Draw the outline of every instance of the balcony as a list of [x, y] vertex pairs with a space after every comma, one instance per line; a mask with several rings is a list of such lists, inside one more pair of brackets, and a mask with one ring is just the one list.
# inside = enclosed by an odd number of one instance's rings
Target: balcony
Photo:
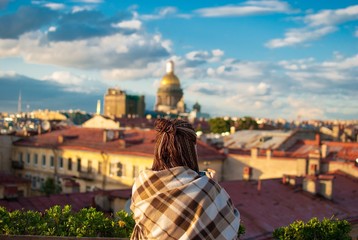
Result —
[[16, 160], [12, 160], [11, 163], [12, 168], [15, 169], [24, 169], [24, 163], [22, 160], [21, 162]]
[[95, 179], [95, 173], [93, 172], [79, 172], [79, 178], [92, 181]]

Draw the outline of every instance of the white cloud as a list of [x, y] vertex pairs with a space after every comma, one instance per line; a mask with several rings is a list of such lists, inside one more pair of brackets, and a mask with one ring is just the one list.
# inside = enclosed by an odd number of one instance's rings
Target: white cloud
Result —
[[278, 48], [297, 45], [311, 41], [316, 40], [324, 36], [334, 32], [338, 30], [338, 25], [346, 22], [358, 19], [358, 5], [354, 5], [346, 8], [333, 10], [322, 10], [318, 13], [314, 13], [308, 12], [306, 16], [302, 17], [294, 18], [303, 22], [307, 25], [302, 28], [290, 29], [286, 31], [284, 38], [273, 39], [267, 42], [265, 46], [269, 48]]
[[358, 68], [358, 53], [356, 56], [350, 57], [344, 59], [343, 56], [342, 56], [334, 61], [326, 61], [322, 63], [322, 66], [325, 67], [334, 69], [338, 69], [342, 70], [347, 69]]
[[183, 18], [187, 19], [191, 17], [189, 14], [180, 14], [179, 15], [178, 10], [176, 7], [168, 6], [166, 7], [164, 7], [157, 9], [155, 14], [144, 14], [139, 16], [140, 19], [145, 20], [155, 20], [162, 19], [168, 17], [172, 17]]
[[44, 6], [52, 10], [61, 10], [65, 8], [65, 5], [61, 3], [55, 3], [49, 2], [51, 3], [45, 3]]
[[89, 3], [98, 4], [96, 3], [101, 3], [104, 1], [102, 0], [72, 0], [75, 2]]
[[126, 80], [136, 80], [152, 78], [160, 78], [164, 73], [164, 69], [163, 71], [162, 66], [166, 65], [164, 61], [160, 61], [158, 62], [150, 63], [145, 66], [146, 67], [138, 68], [117, 68], [109, 70], [106, 70], [102, 71], [102, 77], [107, 80], [117, 80], [121, 81]]
[[306, 28], [296, 29], [292, 29], [288, 30], [285, 34], [285, 38], [271, 40], [264, 45], [269, 48], [277, 48], [289, 46], [292, 46], [321, 38], [321, 37], [333, 32], [337, 30], [337, 28], [332, 26], [328, 26], [324, 27], [315, 29]]
[[357, 20], [358, 18], [358, 5], [353, 5], [355, 6], [350, 6], [346, 8], [333, 10], [323, 10], [317, 13], [313, 14], [309, 14], [303, 18], [303, 21], [307, 24], [311, 26], [328, 26], [337, 25], [348, 21]]
[[67, 91], [76, 92], [95, 92], [97, 89], [96, 84], [97, 86], [99, 82], [85, 75], [76, 75], [72, 73], [64, 71], [56, 71], [49, 75], [44, 76], [41, 80], [48, 81], [53, 81], [65, 86], [65, 90]]
[[270, 93], [271, 86], [269, 84], [262, 82], [261, 82], [256, 86], [251, 85], [248, 89], [248, 90], [251, 94], [258, 95], [266, 95]]
[[116, 34], [108, 36], [68, 42], [48, 42], [45, 33], [37, 32], [32, 32], [20, 36], [19, 40], [6, 40], [0, 39], [0, 57], [17, 56], [21, 57], [27, 62], [49, 64], [75, 68], [90, 69], [108, 69], [130, 67], [136, 68], [144, 66], [148, 63], [167, 57], [170, 51], [171, 42], [158, 35], [142, 34], [134, 34], [128, 35]]
[[19, 53], [20, 55], [20, 49], [17, 40], [9, 39], [0, 39], [0, 57], [10, 57], [17, 56]]
[[232, 62], [234, 63], [230, 63], [224, 64], [215, 68], [210, 67], [207, 69], [207, 73], [209, 77], [211, 77], [230, 80], [235, 80], [240, 81], [240, 80], [257, 78], [262, 76], [264, 72], [263, 73], [263, 69], [265, 69], [264, 63], [258, 62]]
[[48, 31], [50, 32], [54, 32], [58, 29], [54, 26], [50, 26], [52, 27], [49, 27]]
[[219, 49], [215, 49], [209, 52], [207, 51], [192, 51], [186, 54], [185, 57], [187, 59], [191, 61], [195, 61], [212, 62], [217, 62], [221, 60], [221, 58], [224, 54], [225, 53], [221, 50]]
[[0, 69], [0, 78], [7, 77], [13, 77], [17, 75], [18, 74], [14, 71], [1, 71]]
[[72, 13], [74, 13], [84, 11], [90, 11], [96, 8], [95, 7], [94, 5], [86, 5], [84, 6], [73, 6], [72, 9]]
[[111, 25], [114, 27], [121, 28], [122, 28], [138, 30], [141, 28], [142, 24], [142, 22], [138, 20], [134, 19], [133, 20], [123, 21], [116, 24]]
[[259, 1], [253, 0], [251, 1], [247, 1], [241, 4], [237, 5], [230, 5], [215, 7], [199, 9], [195, 11], [201, 16], [206, 17], [218, 17], [237, 16], [258, 15], [262, 14], [277, 13], [289, 13], [293, 11], [289, 5], [285, 2], [280, 1], [276, 0], [265, 0]]

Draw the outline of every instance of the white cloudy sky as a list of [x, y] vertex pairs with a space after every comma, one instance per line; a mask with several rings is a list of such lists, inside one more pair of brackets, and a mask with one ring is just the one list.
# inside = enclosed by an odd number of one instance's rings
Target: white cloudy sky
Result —
[[180, 1], [139, 1], [135, 2], [91, 0], [51, 1], [22, 1], [0, 0], [0, 111], [16, 112], [18, 94], [22, 91], [23, 109], [49, 108], [54, 110], [79, 108], [94, 113], [97, 99], [102, 99], [107, 87], [119, 87], [130, 93], [146, 95], [147, 109], [152, 109], [158, 84], [165, 71], [165, 62], [171, 59], [177, 64], [175, 70], [184, 90], [184, 97], [189, 109], [197, 100], [202, 106], [202, 110], [214, 116], [244, 116], [295, 119], [358, 119], [358, 83], [358, 4], [353, 1], [342, 0], [292, 1], [266, 0], [231, 1], [199, 1], [192, 3]]

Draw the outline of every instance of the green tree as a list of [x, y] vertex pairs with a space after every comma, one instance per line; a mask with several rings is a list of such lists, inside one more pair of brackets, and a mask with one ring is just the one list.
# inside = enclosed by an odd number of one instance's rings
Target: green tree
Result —
[[45, 193], [48, 197], [51, 194], [56, 194], [61, 192], [62, 190], [61, 186], [55, 182], [53, 178], [47, 178], [46, 180], [41, 187], [41, 192]]
[[218, 117], [209, 120], [210, 130], [213, 133], [218, 133], [229, 132], [232, 124], [232, 120], [231, 119], [225, 120], [224, 118]]
[[244, 117], [239, 119], [238, 119], [235, 124], [237, 130], [247, 130], [258, 129], [258, 125], [256, 121], [256, 120], [251, 117], [247, 116]]

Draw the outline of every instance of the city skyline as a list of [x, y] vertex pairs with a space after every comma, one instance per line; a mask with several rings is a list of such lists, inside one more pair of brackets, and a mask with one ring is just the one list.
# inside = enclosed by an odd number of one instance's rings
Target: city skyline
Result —
[[133, 2], [92, 0], [60, 1], [18, 1], [0, 0], [0, 112], [14, 112], [18, 107], [19, 91], [23, 102], [22, 109], [48, 108], [54, 110], [77, 108], [95, 113], [97, 98], [102, 100], [107, 88], [118, 87], [130, 93], [145, 94], [147, 109], [152, 110], [160, 80], [165, 73], [165, 61], [172, 60], [176, 63], [175, 72], [181, 82], [184, 93], [184, 99], [189, 109], [197, 100], [202, 106], [202, 110], [214, 116], [245, 116], [293, 119], [357, 119], [358, 61], [358, 6], [352, 1], [301, 1], [297, 2], [270, 0], [233, 1], [184, 3], [180, 1]]

